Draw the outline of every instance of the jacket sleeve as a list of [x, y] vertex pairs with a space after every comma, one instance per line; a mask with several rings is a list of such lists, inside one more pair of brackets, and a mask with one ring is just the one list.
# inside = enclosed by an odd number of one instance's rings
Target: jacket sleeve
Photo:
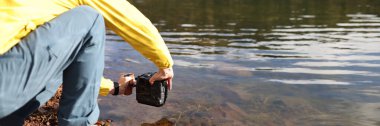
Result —
[[126, 41], [135, 49], [139, 52], [145, 57], [151, 61], [159, 68], [169, 68], [173, 66], [173, 61], [169, 51], [162, 38], [155, 26], [135, 7], [125, 0], [79, 0], [81, 5], [87, 5], [92, 7], [98, 11], [102, 14], [105, 20], [107, 27], [112, 30]]
[[110, 89], [112, 89], [114, 85], [113, 86], [113, 81], [109, 79], [107, 79], [103, 77], [102, 77], [100, 86], [99, 95], [103, 96], [107, 96], [109, 93]]

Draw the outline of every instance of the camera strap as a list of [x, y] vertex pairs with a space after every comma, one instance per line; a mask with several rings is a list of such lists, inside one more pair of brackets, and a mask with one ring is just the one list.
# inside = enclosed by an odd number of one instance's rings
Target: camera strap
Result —
[[166, 101], [168, 95], [168, 91], [167, 87], [168, 89], [167, 85], [164, 85], [165, 90], [164, 93], [164, 100], [162, 105], [163, 105], [167, 102]]

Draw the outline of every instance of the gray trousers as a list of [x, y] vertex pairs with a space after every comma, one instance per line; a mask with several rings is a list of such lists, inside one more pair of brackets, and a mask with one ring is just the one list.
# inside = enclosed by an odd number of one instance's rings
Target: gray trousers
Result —
[[99, 110], [97, 102], [100, 82], [103, 73], [104, 61], [105, 25], [102, 16], [96, 11], [90, 7], [86, 6], [80, 6], [66, 12], [39, 27], [21, 40], [21, 42], [3, 55], [0, 55], [0, 126], [4, 126], [23, 125], [24, 118], [34, 111], [52, 97], [60, 85], [63, 84], [63, 92], [58, 113], [59, 125], [69, 125], [76, 126], [94, 124], [97, 120], [99, 116]]

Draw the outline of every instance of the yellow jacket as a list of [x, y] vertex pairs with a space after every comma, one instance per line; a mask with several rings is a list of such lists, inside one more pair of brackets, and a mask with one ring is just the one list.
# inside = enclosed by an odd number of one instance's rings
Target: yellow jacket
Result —
[[[37, 28], [40, 25], [71, 9], [81, 5], [89, 5], [103, 15], [107, 27], [112, 30], [126, 41], [135, 49], [160, 68], [168, 68], [172, 66], [173, 62], [167, 47], [159, 33], [152, 23], [139, 11], [132, 5], [125, 0], [0, 0], [0, 55], [5, 53], [19, 42], [24, 37], [30, 32]], [[101, 84], [100, 95], [107, 95], [109, 90], [113, 85], [112, 81], [103, 78]]]

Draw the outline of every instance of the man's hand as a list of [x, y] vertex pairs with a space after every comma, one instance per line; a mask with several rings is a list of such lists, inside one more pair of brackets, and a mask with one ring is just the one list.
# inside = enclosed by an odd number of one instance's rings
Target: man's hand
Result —
[[119, 94], [130, 95], [132, 94], [133, 87], [136, 83], [136, 81], [134, 75], [135, 74], [129, 73], [127, 74], [121, 74], [121, 75], [118, 82], [120, 86], [120, 89]]
[[159, 71], [152, 76], [149, 81], [151, 85], [152, 83], [153, 85], [154, 81], [164, 80], [167, 80], [168, 84], [168, 89], [171, 90], [172, 88], [172, 80], [174, 76], [174, 73], [172, 68], [167, 68], [163, 69], [159, 69]]
[[[134, 75], [135, 74], [129, 73], [127, 74], [121, 74], [118, 81], [119, 85], [119, 91], [118, 95], [131, 95], [132, 93], [133, 87], [136, 83], [136, 81]], [[114, 94], [114, 90], [113, 88], [110, 92], [110, 94]]]

